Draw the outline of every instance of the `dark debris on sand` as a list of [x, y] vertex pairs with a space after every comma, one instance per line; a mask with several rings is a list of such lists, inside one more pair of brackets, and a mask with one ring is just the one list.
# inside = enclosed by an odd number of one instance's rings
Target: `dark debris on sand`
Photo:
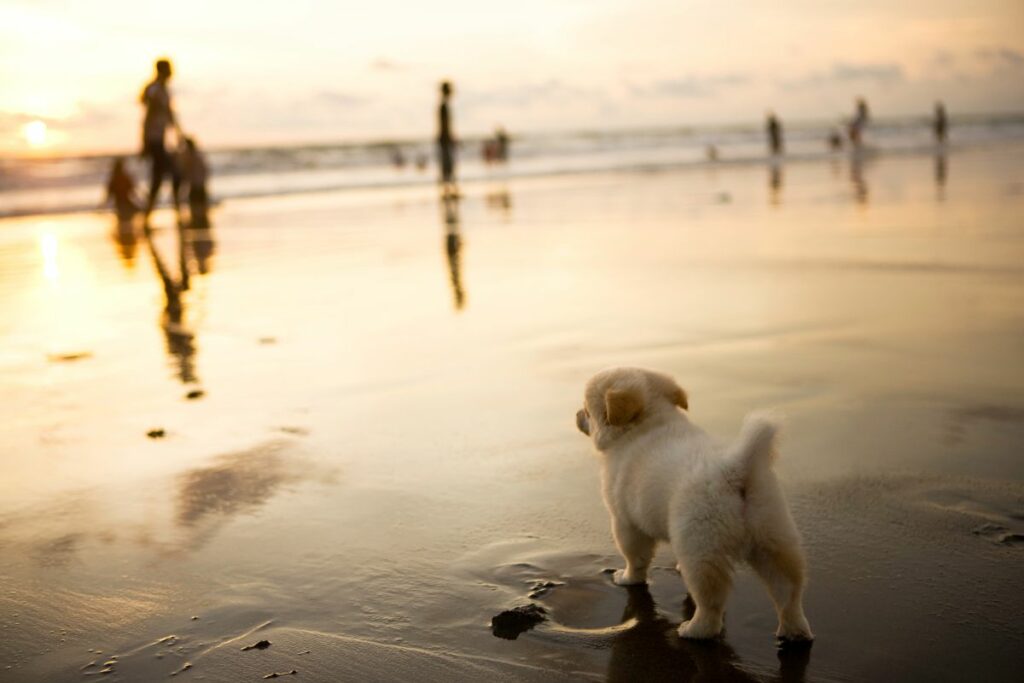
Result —
[[241, 648], [242, 651], [246, 651], [254, 649], [260, 649], [260, 650], [268, 648], [271, 646], [271, 641], [263, 639], [251, 645], [248, 645]]
[[263, 676], [264, 679], [271, 679], [291, 675], [296, 675], [298, 671], [294, 669], [286, 672], [274, 672]]
[[190, 390], [186, 395], [185, 398], [189, 400], [194, 400], [202, 397], [206, 393], [200, 389]]
[[147, 431], [147, 437], [154, 439], [159, 439], [165, 437], [166, 434], [164, 428], [154, 428]]
[[81, 352], [61, 353], [48, 355], [48, 360], [52, 362], [71, 362], [79, 360], [87, 359], [92, 357], [92, 353], [87, 351]]
[[530, 630], [547, 619], [545, 609], [537, 604], [532, 603], [501, 612], [493, 617], [491, 621], [491, 628], [494, 636], [509, 640], [515, 640], [522, 633]]

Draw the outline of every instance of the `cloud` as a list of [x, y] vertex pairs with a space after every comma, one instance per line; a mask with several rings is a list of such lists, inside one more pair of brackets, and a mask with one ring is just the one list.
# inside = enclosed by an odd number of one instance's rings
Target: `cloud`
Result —
[[365, 105], [368, 101], [365, 97], [340, 91], [335, 91], [325, 90], [318, 93], [315, 98], [318, 103], [327, 105], [347, 107]]
[[689, 98], [698, 98], [716, 95], [721, 89], [736, 86], [749, 84], [753, 79], [748, 75], [736, 73], [723, 74], [706, 76], [696, 76], [690, 75], [676, 79], [663, 80], [641, 86], [630, 84], [628, 87], [633, 95], [642, 96]]
[[988, 47], [975, 50], [974, 55], [977, 59], [986, 65], [994, 71], [1011, 70], [1024, 67], [1024, 53], [1019, 51], [1004, 47]]
[[370, 62], [370, 68], [374, 70], [383, 71], [393, 71], [405, 69], [405, 66], [389, 59], [383, 57], [379, 57]]
[[543, 103], [601, 99], [605, 96], [602, 91], [566, 84], [555, 78], [546, 81], [516, 85], [498, 89], [480, 90], [473, 89], [465, 91], [460, 98], [460, 104], [466, 108], [493, 106], [520, 107]]
[[796, 89], [835, 84], [871, 84], [888, 86], [906, 81], [905, 73], [902, 66], [893, 62], [864, 63], [834, 62], [829, 70], [811, 72], [799, 78], [779, 80], [779, 85], [786, 89]]

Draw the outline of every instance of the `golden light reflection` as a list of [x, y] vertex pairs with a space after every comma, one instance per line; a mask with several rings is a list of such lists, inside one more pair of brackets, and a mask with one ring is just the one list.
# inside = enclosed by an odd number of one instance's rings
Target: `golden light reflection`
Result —
[[43, 272], [44, 278], [52, 283], [56, 283], [59, 279], [60, 273], [58, 262], [58, 241], [56, 235], [51, 232], [44, 232], [39, 235], [39, 245], [42, 258]]
[[40, 333], [46, 341], [45, 346], [49, 355], [92, 353], [97, 342], [106, 336], [102, 315], [107, 304], [97, 293], [97, 275], [94, 265], [76, 240], [67, 233], [70, 225], [55, 221], [40, 221], [36, 234], [39, 274], [37, 293], [38, 298], [35, 306]]
[[30, 147], [35, 148], [40, 148], [45, 146], [48, 141], [48, 131], [46, 123], [40, 120], [35, 120], [22, 125], [21, 132], [23, 138]]

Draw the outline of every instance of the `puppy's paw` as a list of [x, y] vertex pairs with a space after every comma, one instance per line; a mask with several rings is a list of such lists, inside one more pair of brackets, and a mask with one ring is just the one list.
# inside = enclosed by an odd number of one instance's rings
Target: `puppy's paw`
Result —
[[625, 570], [616, 570], [612, 576], [613, 583], [620, 586], [642, 585], [646, 583], [646, 577], [630, 574]]
[[682, 623], [678, 629], [678, 634], [680, 638], [696, 640], [703, 640], [716, 638], [722, 633], [722, 626], [706, 620], [702, 621], [692, 619]]
[[811, 643], [814, 639], [814, 635], [807, 626], [799, 628], [779, 628], [776, 633], [776, 640], [781, 645], [789, 643], [795, 644], [800, 643]]

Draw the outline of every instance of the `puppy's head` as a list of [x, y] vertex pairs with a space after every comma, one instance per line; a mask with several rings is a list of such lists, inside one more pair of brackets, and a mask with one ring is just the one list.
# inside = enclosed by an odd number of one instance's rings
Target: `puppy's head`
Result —
[[587, 384], [584, 395], [584, 407], [576, 413], [577, 426], [580, 431], [591, 437], [596, 448], [601, 451], [607, 450], [617, 438], [644, 421], [658, 414], [688, 408], [687, 394], [670, 376], [639, 368], [612, 368], [598, 373]]

